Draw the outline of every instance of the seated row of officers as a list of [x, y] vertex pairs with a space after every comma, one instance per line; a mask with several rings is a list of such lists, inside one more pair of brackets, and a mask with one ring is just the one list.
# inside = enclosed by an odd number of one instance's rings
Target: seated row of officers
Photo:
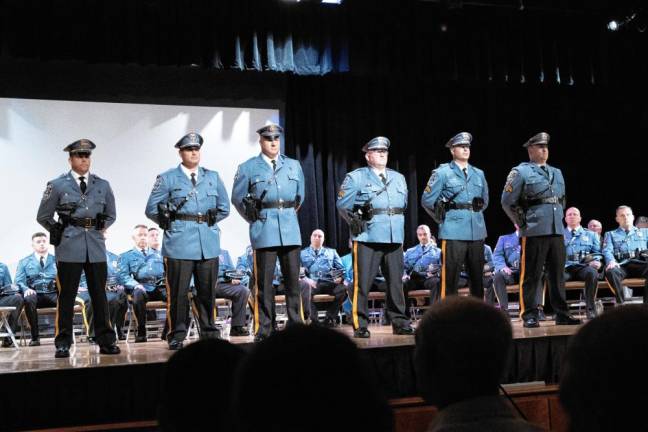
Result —
[[[566, 227], [564, 239], [566, 253], [565, 280], [585, 281], [586, 316], [591, 319], [596, 316], [595, 299], [599, 280], [607, 279], [619, 305], [626, 301], [622, 281], [629, 275], [644, 276], [648, 265], [640, 255], [631, 256], [628, 251], [645, 248], [643, 230], [648, 224], [645, 217], [639, 217], [636, 226], [632, 226], [633, 216], [631, 208], [623, 206], [616, 211], [619, 228], [606, 234], [605, 248], [601, 248], [602, 225], [596, 220], [589, 221], [588, 228], [582, 227], [580, 211], [574, 207], [567, 209], [565, 216]], [[136, 225], [133, 231], [133, 248], [119, 255], [107, 251], [108, 273], [106, 283], [106, 293], [111, 320], [114, 324], [118, 339], [125, 340], [123, 326], [130, 296], [137, 325], [135, 343], [146, 342], [146, 302], [155, 300], [167, 302], [164, 262], [160, 252], [159, 228]], [[31, 331], [30, 347], [40, 345], [37, 309], [43, 307], [54, 307], [57, 302], [55, 257], [48, 252], [49, 244], [46, 233], [38, 232], [32, 236], [33, 253], [19, 261], [14, 284], [6, 264], [0, 263], [0, 305], [17, 307], [8, 320], [14, 329], [23, 306]], [[315, 296], [319, 294], [329, 294], [336, 299], [328, 303], [322, 325], [332, 327], [336, 325], [353, 281], [353, 257], [351, 253], [341, 257], [334, 248], [324, 247], [325, 233], [317, 228], [311, 235], [311, 245], [300, 252], [302, 270], [299, 283], [303, 318], [320, 324]], [[483, 288], [485, 301], [499, 306], [502, 311], [508, 311], [507, 285], [519, 284], [521, 251], [519, 231], [517, 226], [515, 232], [500, 237], [494, 250], [484, 244]], [[402, 280], [405, 298], [413, 290], [428, 290], [431, 304], [441, 299], [442, 252], [427, 225], [420, 225], [416, 232], [419, 244], [404, 251]], [[235, 264], [227, 250], [221, 249], [216, 297], [231, 300], [231, 336], [249, 336], [247, 308], [250, 294], [249, 283], [253, 268], [253, 249], [248, 245], [244, 254], [238, 257]], [[92, 306], [83, 273], [76, 300], [82, 308], [83, 319], [90, 341], [94, 340]], [[273, 280], [277, 294], [284, 294], [281, 266], [277, 260]], [[386, 291], [385, 279], [380, 270], [372, 286], [371, 291]], [[470, 287], [470, 279], [465, 269], [460, 274], [458, 288]], [[544, 304], [544, 290], [539, 288], [537, 304]], [[13, 344], [8, 337], [1, 342], [4, 348]], [[350, 323], [350, 314], [342, 318]], [[620, 263], [605, 268], [606, 263]]]
[[[258, 129], [260, 154], [239, 165], [232, 185], [231, 204], [248, 224], [251, 252], [246, 258], [251, 271], [249, 285], [255, 340], [260, 342], [274, 332], [277, 261], [280, 267], [285, 294], [288, 325], [303, 322], [312, 307], [304, 302], [304, 282], [312, 291], [331, 293], [339, 301], [344, 297], [343, 278], [336, 274], [326, 274], [305, 265], [310, 279], [300, 279], [302, 251], [300, 230], [297, 214], [305, 198], [306, 185], [300, 162], [280, 154], [281, 125], [270, 124]], [[182, 163], [158, 175], [145, 208], [145, 215], [164, 231], [161, 251], [165, 280], [169, 350], [180, 350], [188, 332], [190, 291], [200, 333], [203, 338], [220, 337], [213, 315], [221, 264], [219, 222], [230, 215], [230, 198], [218, 173], [200, 165], [203, 138], [197, 133], [188, 133], [175, 144]], [[96, 145], [84, 138], [65, 146], [71, 170], [47, 183], [37, 214], [37, 220], [50, 234], [51, 243], [55, 245], [58, 296], [55, 345], [57, 358], [68, 357], [73, 335], [73, 311], [82, 276], [86, 276], [88, 295], [93, 305], [94, 336], [102, 354], [119, 354], [114, 328], [120, 318], [111, 318], [105, 289], [111, 260], [105, 248], [104, 232], [116, 221], [115, 197], [108, 181], [90, 172], [91, 154]], [[353, 337], [370, 338], [368, 296], [381, 270], [386, 294], [386, 314], [395, 335], [413, 335], [403, 287], [405, 264], [403, 258], [404, 220], [408, 199], [407, 183], [403, 175], [387, 167], [390, 140], [384, 137], [374, 137], [362, 147], [368, 166], [348, 172], [339, 189], [336, 204], [340, 216], [348, 223], [351, 234], [352, 279], [347, 279]], [[557, 325], [568, 325], [581, 323], [569, 314], [565, 298], [564, 273], [566, 260], [574, 253], [566, 251], [564, 241], [577, 235], [564, 232], [565, 182], [560, 170], [547, 164], [549, 135], [543, 132], [524, 142], [530, 159], [511, 169], [500, 197], [503, 210], [519, 228], [520, 248], [520, 305], [524, 327], [538, 327], [541, 281], [545, 274]], [[453, 160], [434, 169], [422, 195], [421, 204], [439, 226], [440, 251], [439, 297], [456, 294], [463, 270], [472, 295], [483, 297], [486, 229], [483, 213], [490, 200], [484, 172], [468, 163], [473, 135], [463, 131], [446, 143]], [[635, 265], [645, 247], [647, 232], [620, 229], [607, 235], [604, 249], [613, 251], [604, 257], [613, 285], [620, 282], [624, 275], [639, 271]], [[142, 315], [141, 303], [150, 298], [164, 298], [153, 279], [131, 286], [138, 316]], [[408, 287], [422, 278], [409, 271]], [[510, 262], [501, 273], [510, 277], [515, 266]], [[505, 301], [498, 281], [494, 295]], [[138, 338], [146, 338], [140, 319]], [[227, 290], [241, 291], [234, 281]], [[317, 269], [318, 256], [310, 257]], [[330, 309], [327, 319], [332, 320], [334, 307]], [[628, 207], [619, 207], [619, 212], [630, 211]], [[622, 302], [620, 290], [615, 289]]]

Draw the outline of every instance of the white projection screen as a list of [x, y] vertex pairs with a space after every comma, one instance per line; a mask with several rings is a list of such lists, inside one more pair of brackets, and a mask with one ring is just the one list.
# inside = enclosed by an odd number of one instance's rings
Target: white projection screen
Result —
[[[30, 235], [44, 229], [34, 220], [47, 181], [69, 170], [68, 155], [61, 150], [68, 144], [80, 138], [88, 138], [98, 145], [92, 156], [91, 172], [110, 181], [116, 199], [117, 221], [108, 231], [107, 249], [119, 254], [133, 247], [132, 228], [139, 223], [156, 226], [144, 216], [145, 205], [157, 174], [178, 165], [180, 160], [174, 145], [184, 134], [192, 131], [200, 133], [205, 140], [202, 150], [201, 166], [218, 171], [229, 194], [238, 164], [259, 153], [257, 129], [268, 122], [279, 123], [279, 110], [261, 109], [68, 101], [0, 98], [0, 173], [2, 180], [2, 210], [0, 214], [0, 261], [8, 265], [13, 277], [18, 261], [32, 252]], [[247, 225], [232, 206], [230, 216], [221, 222], [221, 246], [229, 251], [233, 259], [242, 254], [249, 241]]]

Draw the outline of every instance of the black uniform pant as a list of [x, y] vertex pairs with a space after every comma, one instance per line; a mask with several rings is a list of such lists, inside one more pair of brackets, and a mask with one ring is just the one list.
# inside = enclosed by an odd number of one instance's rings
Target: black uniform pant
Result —
[[24, 297], [24, 304], [25, 312], [30, 328], [32, 340], [39, 340], [38, 316], [37, 309], [45, 307], [56, 307], [58, 296], [55, 292], [53, 293], [37, 293], [34, 295]]
[[[118, 332], [121, 332], [128, 306], [127, 296], [123, 290], [118, 290], [114, 291], [106, 291], [109, 313], [111, 323], [115, 326]], [[79, 291], [77, 295], [77, 300], [81, 305], [83, 309], [84, 324], [88, 332], [88, 336], [93, 338], [95, 337], [94, 324], [94, 316], [92, 304], [88, 291]]]
[[598, 283], [598, 271], [594, 268], [588, 265], [573, 265], [565, 268], [565, 281], [584, 281], [585, 285], [585, 296], [586, 308], [588, 312], [595, 312], [595, 299]]
[[521, 245], [520, 292], [520, 301], [521, 317], [525, 319], [532, 317], [538, 319], [539, 295], [542, 291], [543, 265], [546, 272], [549, 291], [550, 303], [557, 317], [568, 317], [568, 309], [565, 298], [564, 273], [564, 268], [566, 257], [566, 253], [564, 245], [564, 239], [562, 235], [547, 235], [549, 236], [521, 237]]
[[326, 317], [329, 319], [335, 320], [339, 312], [340, 308], [346, 297], [346, 288], [344, 284], [337, 284], [332, 281], [326, 281], [318, 280], [316, 286], [316, 287], [311, 290], [310, 311], [310, 320], [317, 323], [318, 317], [317, 305], [314, 301], [314, 295], [323, 294], [334, 296], [336, 299], [328, 304], [326, 310]]
[[635, 277], [646, 278], [646, 282], [644, 286], [643, 301], [644, 304], [648, 303], [648, 263], [636, 262], [632, 262], [632, 261], [620, 266], [610, 269], [605, 272], [605, 278], [616, 297], [618, 304], [622, 304], [625, 300], [625, 295], [623, 289], [623, 279], [630, 277]]
[[406, 315], [406, 307], [402, 279], [404, 265], [402, 243], [366, 243], [353, 241], [354, 284], [351, 297], [352, 305], [352, 324], [354, 329], [366, 328], [369, 322], [368, 299], [368, 294], [380, 267], [387, 283], [386, 300], [387, 307], [386, 312], [393, 327], [408, 327], [410, 322]]
[[241, 284], [223, 283], [218, 283], [215, 292], [215, 298], [225, 298], [231, 301], [232, 316], [231, 323], [232, 326], [244, 326], [246, 323], [246, 307], [250, 292], [246, 286]]
[[15, 333], [19, 317], [24, 303], [23, 298], [20, 294], [12, 294], [8, 295], [0, 295], [0, 307], [15, 307], [15, 310], [11, 312], [8, 316], [8, 323], [12, 331]]
[[[303, 320], [309, 318], [310, 305], [311, 299], [311, 288], [307, 281], [303, 277], [298, 280], [299, 291], [301, 300], [300, 313], [303, 311]], [[286, 295], [285, 283], [275, 284], [273, 286], [276, 291], [276, 295]], [[272, 325], [273, 329], [277, 329], [276, 316], [276, 303], [273, 303], [272, 314]]]
[[194, 297], [194, 303], [197, 314], [201, 337], [206, 338], [217, 337], [219, 333], [214, 323], [213, 315], [215, 294], [215, 288], [217, 281], [219, 263], [217, 258], [194, 260], [177, 259], [165, 257], [165, 268], [168, 304], [167, 308], [167, 326], [169, 330], [167, 337], [167, 342], [176, 341], [181, 342], [186, 338], [189, 319], [188, 315], [190, 306], [188, 295], [191, 281], [193, 276], [196, 293]]
[[463, 264], [469, 277], [470, 295], [483, 299], [484, 294], [482, 277], [485, 260], [484, 253], [484, 240], [469, 241], [457, 240], [442, 240], [442, 260], [441, 283], [441, 297], [442, 299], [449, 295], [457, 295], [458, 291], [458, 283]]
[[55, 344], [57, 348], [70, 346], [74, 336], [73, 329], [74, 307], [82, 271], [86, 275], [88, 290], [93, 307], [93, 316], [96, 340], [98, 345], [103, 346], [113, 344], [115, 340], [115, 334], [110, 323], [108, 305], [105, 288], [106, 284], [107, 270], [107, 262], [95, 262], [75, 263], [58, 261], [57, 266], [58, 271], [57, 282], [59, 297], [57, 307], [57, 318]]
[[[440, 276], [435, 276], [425, 277], [419, 273], [412, 272], [409, 279], [404, 284], [404, 295], [407, 300], [409, 292], [416, 290], [426, 290], [430, 292], [430, 304], [432, 304], [439, 301], [440, 293]], [[409, 317], [409, 307], [407, 311]]]
[[[137, 323], [137, 332], [138, 336], [146, 336], [146, 324], [147, 320], [146, 313], [146, 305], [148, 301], [160, 301], [167, 302], [167, 291], [157, 288], [152, 291], [147, 291], [144, 289], [137, 289], [133, 290], [132, 298], [133, 310]], [[188, 308], [188, 303], [184, 306]], [[163, 330], [163, 335], [167, 332]], [[168, 328], [164, 327], [168, 330]], [[168, 319], [167, 324], [168, 326]]]
[[490, 304], [494, 304], [496, 300], [500, 306], [500, 310], [504, 311], [508, 311], [508, 302], [507, 285], [519, 284], [520, 270], [513, 270], [510, 275], [500, 271], [494, 274], [492, 287], [486, 290], [486, 302]]
[[254, 334], [267, 336], [273, 331], [273, 319], [275, 290], [273, 284], [275, 266], [278, 258], [281, 269], [285, 291], [288, 324], [303, 323], [304, 317], [304, 310], [300, 296], [299, 274], [300, 270], [300, 246], [283, 246], [277, 247], [254, 249], [253, 275], [250, 284], [252, 288], [254, 315]]

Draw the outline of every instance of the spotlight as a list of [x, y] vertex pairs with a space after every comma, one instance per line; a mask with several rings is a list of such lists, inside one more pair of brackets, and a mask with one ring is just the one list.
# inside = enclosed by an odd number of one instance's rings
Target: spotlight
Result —
[[607, 27], [609, 31], [617, 31], [622, 27], [628, 24], [633, 21], [636, 17], [638, 15], [635, 13], [630, 14], [632, 15], [627, 16], [622, 20], [613, 20], [609, 21]]

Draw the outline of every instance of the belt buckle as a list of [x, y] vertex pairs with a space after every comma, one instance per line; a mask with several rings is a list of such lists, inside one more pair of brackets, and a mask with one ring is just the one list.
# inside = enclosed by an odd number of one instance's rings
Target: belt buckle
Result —
[[83, 218], [83, 228], [88, 229], [90, 229], [94, 227], [94, 226], [92, 223], [92, 218]]
[[200, 213], [197, 214], [196, 222], [200, 224], [200, 223], [204, 223], [206, 220], [204, 215]]
[[284, 207], [284, 203], [283, 199], [279, 199], [278, 204], [278, 209], [282, 210]]

